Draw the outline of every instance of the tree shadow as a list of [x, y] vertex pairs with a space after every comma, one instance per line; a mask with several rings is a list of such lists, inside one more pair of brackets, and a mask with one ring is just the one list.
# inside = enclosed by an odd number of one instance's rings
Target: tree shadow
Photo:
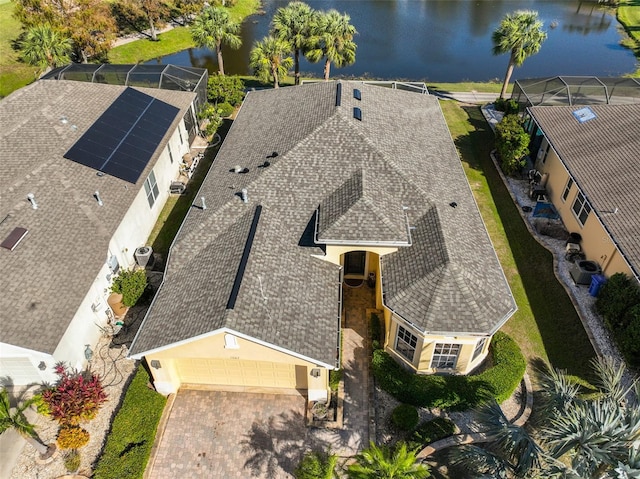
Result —
[[306, 427], [304, 415], [293, 410], [269, 417], [266, 421], [257, 421], [253, 423], [249, 431], [244, 435], [246, 439], [241, 441], [241, 451], [250, 457], [245, 461], [244, 468], [249, 470], [254, 477], [262, 476], [275, 479], [283, 476], [283, 471], [292, 475], [307, 451], [325, 451], [328, 445], [325, 441], [313, 436]]

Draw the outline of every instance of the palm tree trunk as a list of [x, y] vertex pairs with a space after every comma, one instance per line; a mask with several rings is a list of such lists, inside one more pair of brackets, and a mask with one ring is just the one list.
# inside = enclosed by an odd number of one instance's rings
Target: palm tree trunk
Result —
[[272, 73], [274, 80], [274, 88], [279, 88], [279, 82], [277, 69], [274, 67], [272, 67]]
[[222, 76], [225, 76], [222, 51], [222, 46], [220, 41], [216, 47], [217, 58], [219, 70], [219, 74]]
[[48, 446], [41, 442], [42, 441], [37, 438], [32, 436], [25, 435], [24, 437], [27, 442], [42, 456], [46, 455], [49, 449]]
[[325, 61], [324, 70], [324, 80], [327, 81], [329, 80], [330, 72], [330, 67], [331, 63], [328, 59]]
[[514, 63], [513, 58], [510, 58], [510, 60], [506, 72], [502, 89], [500, 96], [501, 100], [505, 97], [508, 87], [510, 79], [514, 69]]
[[152, 19], [149, 15], [148, 17], [148, 21], [149, 21], [151, 37], [152, 41], [157, 41], [157, 35], [153, 20]]
[[299, 85], [300, 83], [300, 58], [299, 60], [300, 53], [300, 49], [296, 48], [295, 51], [294, 55], [295, 61], [295, 85]]

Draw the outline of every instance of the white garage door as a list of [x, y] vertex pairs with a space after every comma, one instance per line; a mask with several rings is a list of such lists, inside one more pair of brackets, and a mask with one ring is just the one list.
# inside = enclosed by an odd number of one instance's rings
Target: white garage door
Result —
[[260, 361], [217, 359], [178, 359], [177, 367], [182, 383], [218, 385], [289, 388], [296, 388], [295, 365]]
[[0, 376], [10, 378], [14, 385], [25, 385], [42, 382], [39, 372], [32, 364], [28, 358], [0, 358]]

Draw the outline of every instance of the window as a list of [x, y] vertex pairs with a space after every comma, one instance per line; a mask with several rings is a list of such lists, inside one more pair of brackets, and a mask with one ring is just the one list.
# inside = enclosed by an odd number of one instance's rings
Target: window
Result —
[[562, 195], [562, 200], [565, 202], [573, 185], [573, 179], [571, 178], [569, 178], [566, 185]]
[[167, 144], [167, 146], [170, 158], [170, 162], [173, 163], [174, 161], [172, 153], [170, 144]]
[[149, 204], [152, 208], [156, 200], [159, 195], [159, 191], [156, 180], [153, 170], [149, 175], [144, 184], [144, 186]]
[[411, 362], [413, 362], [414, 355], [417, 343], [417, 337], [410, 333], [408, 330], [401, 326], [398, 326], [398, 330], [396, 342], [395, 350]]
[[184, 144], [183, 137], [182, 135], [180, 126], [178, 126], [178, 131], [180, 139], [181, 145]]
[[445, 343], [436, 343], [431, 364], [431, 368], [453, 368], [455, 367], [460, 350], [461, 344]]
[[578, 192], [574, 201], [572, 208], [578, 220], [583, 227], [591, 211], [591, 208], [585, 197], [582, 192]]
[[483, 351], [486, 344], [488, 338], [484, 337], [478, 341], [475, 347], [471, 361], [473, 362], [482, 352]]

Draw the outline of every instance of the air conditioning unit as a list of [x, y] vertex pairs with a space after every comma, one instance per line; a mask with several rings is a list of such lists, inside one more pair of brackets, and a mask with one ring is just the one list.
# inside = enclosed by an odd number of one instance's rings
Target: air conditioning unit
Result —
[[601, 269], [598, 263], [594, 261], [584, 260], [579, 260], [572, 264], [569, 271], [572, 278], [576, 284], [581, 284], [586, 285], [590, 284], [593, 275], [601, 273]]
[[136, 249], [134, 255], [137, 264], [142, 267], [146, 267], [149, 261], [152, 256], [153, 252], [152, 248], [149, 246], [143, 246]]

